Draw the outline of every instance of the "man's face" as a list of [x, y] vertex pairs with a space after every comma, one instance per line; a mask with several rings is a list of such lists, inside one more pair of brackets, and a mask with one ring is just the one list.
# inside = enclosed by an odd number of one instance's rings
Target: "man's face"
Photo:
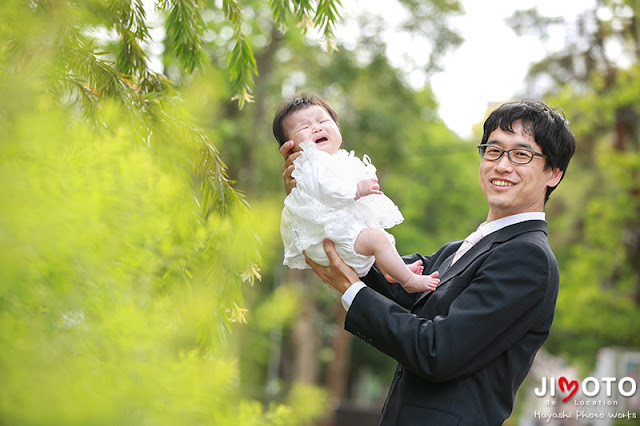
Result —
[[292, 113], [283, 120], [283, 127], [284, 133], [288, 139], [293, 140], [297, 146], [300, 142], [307, 141], [311, 141], [315, 143], [317, 149], [332, 154], [336, 153], [340, 147], [342, 142], [342, 137], [338, 126], [324, 108], [316, 105], [312, 105], [297, 110]]
[[[556, 186], [559, 182], [563, 172], [559, 169], [544, 169], [546, 159], [536, 156], [529, 164], [513, 164], [505, 152], [500, 159], [496, 161], [481, 160], [480, 169], [480, 179], [481, 187], [489, 205], [488, 221], [494, 220], [514, 214], [529, 212], [543, 212], [547, 186]], [[498, 128], [489, 135], [487, 144], [496, 145], [505, 150], [517, 148], [525, 148], [541, 154], [542, 150], [531, 133], [527, 132], [520, 121], [516, 121], [513, 125], [514, 134]]]

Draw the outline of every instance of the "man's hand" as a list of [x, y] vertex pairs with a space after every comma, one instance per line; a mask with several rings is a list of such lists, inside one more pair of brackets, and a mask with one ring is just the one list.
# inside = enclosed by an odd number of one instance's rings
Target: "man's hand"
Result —
[[357, 191], [356, 195], [355, 200], [357, 200], [362, 197], [369, 195], [376, 194], [382, 194], [382, 191], [380, 191], [380, 186], [378, 183], [378, 179], [374, 178], [368, 178], [370, 179], [365, 179], [357, 183]]
[[360, 280], [354, 270], [345, 263], [338, 254], [332, 241], [328, 240], [324, 240], [323, 245], [330, 262], [330, 266], [326, 267], [320, 265], [314, 262], [305, 254], [306, 262], [321, 279], [324, 282], [342, 294], [354, 283]]
[[280, 152], [285, 160], [282, 168], [283, 170], [283, 178], [285, 189], [286, 195], [290, 194], [291, 190], [296, 186], [296, 180], [291, 176], [294, 169], [293, 161], [301, 155], [302, 151], [299, 145], [296, 145], [291, 139], [283, 144], [280, 148]]

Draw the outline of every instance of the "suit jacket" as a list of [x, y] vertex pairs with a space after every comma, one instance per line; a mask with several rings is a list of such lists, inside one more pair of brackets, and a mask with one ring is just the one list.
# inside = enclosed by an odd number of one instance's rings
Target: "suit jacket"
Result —
[[404, 426], [421, 425], [447, 426], [452, 425], [500, 425], [511, 413], [516, 392], [529, 370], [536, 353], [548, 336], [553, 318], [559, 283], [559, 273], [556, 259], [548, 243], [546, 221], [534, 220], [508, 226], [485, 237], [450, 267], [451, 260], [461, 241], [448, 243], [432, 256], [426, 257], [417, 254], [404, 258], [407, 263], [422, 259], [426, 275], [440, 270], [440, 286], [433, 292], [408, 294], [398, 284], [389, 284], [375, 267], [363, 280], [369, 286], [359, 291], [351, 305], [345, 321], [345, 329], [399, 362], [382, 413], [380, 424]]

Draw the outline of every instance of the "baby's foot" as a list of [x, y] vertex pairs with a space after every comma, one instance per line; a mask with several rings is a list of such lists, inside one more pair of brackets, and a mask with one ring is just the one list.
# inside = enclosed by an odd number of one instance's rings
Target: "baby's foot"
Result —
[[[407, 267], [413, 274], [422, 275], [424, 268], [422, 265], [422, 260], [418, 260], [410, 264], [406, 265]], [[384, 275], [386, 280], [390, 283], [394, 283], [399, 282], [389, 275], [385, 273]]]
[[422, 261], [418, 259], [418, 261], [412, 263], [406, 266], [411, 270], [411, 272], [418, 275], [422, 275], [424, 268], [422, 265]]
[[403, 287], [407, 292], [412, 293], [428, 291], [432, 291], [436, 289], [440, 281], [437, 277], [439, 276], [439, 272], [435, 272], [430, 275], [419, 275], [415, 274], [411, 276], [408, 282], [403, 284]]

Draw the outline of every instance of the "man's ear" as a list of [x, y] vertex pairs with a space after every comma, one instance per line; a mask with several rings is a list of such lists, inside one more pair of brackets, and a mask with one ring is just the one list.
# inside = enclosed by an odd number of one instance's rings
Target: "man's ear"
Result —
[[558, 168], [553, 168], [550, 176], [547, 182], [547, 186], [549, 187], [553, 187], [557, 186], [562, 178], [564, 173], [565, 172]]

